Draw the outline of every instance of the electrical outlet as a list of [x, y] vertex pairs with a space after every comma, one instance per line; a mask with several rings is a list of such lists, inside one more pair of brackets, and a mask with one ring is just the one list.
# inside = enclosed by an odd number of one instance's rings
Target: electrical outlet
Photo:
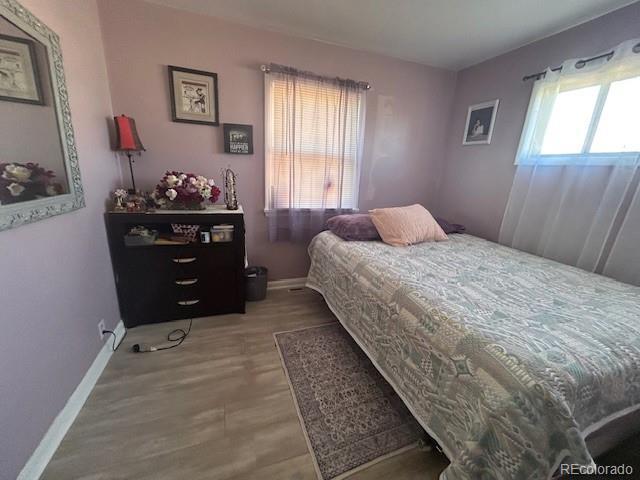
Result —
[[103, 332], [105, 329], [105, 321], [106, 320], [102, 319], [98, 322], [98, 328], [100, 339], [103, 340], [105, 335]]

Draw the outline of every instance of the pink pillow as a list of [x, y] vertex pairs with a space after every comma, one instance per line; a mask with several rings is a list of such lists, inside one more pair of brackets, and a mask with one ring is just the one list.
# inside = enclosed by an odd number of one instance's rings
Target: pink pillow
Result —
[[376, 209], [369, 211], [371, 218], [383, 241], [388, 244], [396, 246], [404, 246], [429, 241], [439, 241], [448, 240], [447, 236], [427, 209], [417, 203], [411, 206]]

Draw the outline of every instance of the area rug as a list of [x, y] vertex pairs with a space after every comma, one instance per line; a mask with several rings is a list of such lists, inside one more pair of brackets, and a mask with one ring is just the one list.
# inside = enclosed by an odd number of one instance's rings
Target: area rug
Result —
[[285, 372], [289, 382], [306, 438], [315, 461], [316, 470], [321, 480], [333, 480], [345, 477], [378, 461], [411, 448], [424, 436], [423, 431], [403, 403], [354, 341], [338, 322], [324, 325], [274, 334]]

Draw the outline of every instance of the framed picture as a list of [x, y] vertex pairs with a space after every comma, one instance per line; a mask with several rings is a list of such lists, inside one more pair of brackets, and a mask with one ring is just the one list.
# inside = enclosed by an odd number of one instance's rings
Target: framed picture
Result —
[[215, 73], [184, 68], [168, 66], [172, 114], [172, 121], [179, 122], [219, 126], [217, 73]]
[[472, 105], [468, 109], [463, 138], [463, 145], [486, 144], [490, 144], [492, 136], [499, 100], [497, 99], [493, 101]]
[[0, 100], [35, 104], [42, 105], [43, 101], [37, 65], [37, 61], [34, 42], [28, 39], [0, 34]]
[[224, 149], [225, 153], [242, 154], [253, 154], [252, 125], [232, 124], [225, 123], [223, 126], [224, 142]]

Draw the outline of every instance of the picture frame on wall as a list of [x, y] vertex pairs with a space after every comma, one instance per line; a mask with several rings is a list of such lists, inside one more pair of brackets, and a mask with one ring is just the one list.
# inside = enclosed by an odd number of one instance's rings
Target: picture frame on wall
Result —
[[40, 105], [44, 104], [40, 82], [34, 41], [24, 38], [0, 34], [0, 100]]
[[492, 137], [499, 102], [499, 98], [495, 100], [481, 103], [469, 106], [466, 119], [463, 137], [463, 145], [467, 145], [490, 144]]
[[219, 126], [218, 92], [218, 81], [216, 73], [173, 66], [168, 66], [172, 120], [178, 122]]
[[224, 148], [225, 153], [238, 154], [253, 154], [253, 140], [252, 125], [234, 124], [227, 123], [223, 124]]

